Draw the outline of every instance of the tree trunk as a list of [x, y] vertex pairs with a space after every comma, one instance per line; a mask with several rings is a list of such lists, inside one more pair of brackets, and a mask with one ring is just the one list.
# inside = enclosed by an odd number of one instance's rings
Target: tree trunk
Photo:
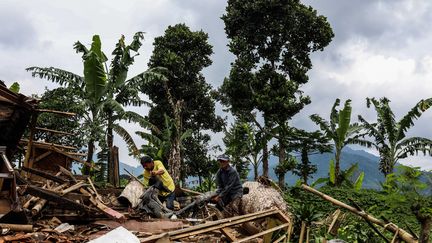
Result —
[[336, 148], [335, 157], [335, 186], [339, 186], [341, 182], [340, 181], [340, 162], [341, 148]]
[[112, 112], [108, 112], [108, 116], [107, 137], [107, 142], [108, 154], [107, 158], [108, 176], [108, 181], [111, 185], [115, 186], [115, 175], [114, 170], [115, 172], [115, 167], [113, 163], [112, 153], [113, 141], [113, 133], [112, 124], [113, 126], [112, 117]]
[[168, 163], [169, 161], [170, 171], [171, 176], [173, 179], [175, 184], [178, 184], [180, 182], [181, 158], [181, 141], [182, 125], [182, 121], [181, 114], [183, 105], [183, 101], [177, 101], [173, 107], [174, 111], [175, 127], [175, 133], [172, 140], [171, 148]]
[[267, 178], [269, 177], [268, 174], [269, 173], [268, 162], [269, 157], [268, 146], [267, 142], [265, 142], [263, 146], [263, 149], [262, 164], [263, 162], [262, 167], [263, 169], [262, 176]]
[[173, 135], [171, 147], [168, 161], [170, 174], [173, 179], [176, 186], [180, 181], [181, 157], [181, 145], [182, 123], [182, 116], [183, 100], [179, 100], [175, 101], [172, 95], [169, 87], [167, 81], [164, 82], [164, 87], [167, 94], [167, 98], [170, 105], [173, 111], [174, 116], [175, 130], [175, 134]]
[[418, 216], [420, 215], [415, 215], [417, 216], [417, 220], [419, 221], [421, 225], [421, 229], [418, 243], [428, 243], [431, 241], [429, 241], [432, 223], [432, 217], [424, 215]]
[[[285, 146], [280, 140], [279, 143], [279, 165], [282, 165], [286, 159], [286, 153]], [[282, 189], [286, 188], [285, 187], [285, 174], [279, 176], [279, 187]]]
[[172, 143], [170, 152], [168, 162], [170, 170], [170, 174], [173, 179], [175, 184], [177, 184], [180, 180], [180, 171], [181, 163], [180, 152], [180, 138], [176, 137]]
[[301, 150], [301, 154], [302, 166], [303, 168], [301, 172], [303, 181], [304, 184], [308, 185], [308, 179], [310, 171], [309, 170], [309, 163], [308, 156], [307, 152], [309, 152], [305, 149], [303, 149]]
[[[88, 143], [87, 147], [88, 149], [86, 162], [91, 163], [93, 159], [94, 149], [94, 140], [95, 139], [91, 138]], [[90, 173], [90, 167], [86, 166], [88, 165], [83, 165], [83, 169], [82, 173], [85, 175], [89, 175]]]
[[256, 164], [253, 164], [254, 178], [255, 182], [258, 178], [258, 163], [254, 163]]

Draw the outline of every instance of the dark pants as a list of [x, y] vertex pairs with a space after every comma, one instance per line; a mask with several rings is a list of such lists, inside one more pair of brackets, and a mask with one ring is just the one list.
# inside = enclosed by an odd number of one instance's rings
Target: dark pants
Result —
[[167, 201], [166, 202], [166, 207], [171, 210], [174, 210], [174, 206], [175, 194], [176, 193], [172, 192], [166, 196], [161, 196], [159, 195], [158, 197], [161, 202]]

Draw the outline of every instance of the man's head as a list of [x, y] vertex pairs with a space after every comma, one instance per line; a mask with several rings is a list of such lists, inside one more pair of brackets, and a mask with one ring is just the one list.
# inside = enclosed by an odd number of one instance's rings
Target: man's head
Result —
[[228, 168], [230, 159], [229, 158], [227, 155], [223, 154], [217, 157], [217, 161], [219, 162], [219, 167], [223, 169], [224, 169]]
[[154, 163], [152, 158], [150, 156], [146, 155], [141, 158], [140, 162], [144, 169], [148, 171], [152, 171], [154, 167]]

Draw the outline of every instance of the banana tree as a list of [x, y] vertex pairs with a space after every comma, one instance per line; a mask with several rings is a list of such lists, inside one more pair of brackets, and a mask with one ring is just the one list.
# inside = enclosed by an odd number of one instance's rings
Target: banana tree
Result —
[[[363, 182], [365, 174], [363, 171], [359, 173], [358, 164], [359, 163], [354, 163], [356, 164], [353, 164], [345, 170], [341, 171], [339, 176], [340, 182], [339, 180], [340, 185], [349, 188], [353, 189], [357, 191], [361, 189]], [[311, 186], [314, 187], [321, 184], [324, 184], [328, 186], [334, 186], [335, 184], [335, 178], [336, 178], [334, 161], [330, 159], [329, 166], [329, 176], [327, 177], [319, 178], [314, 182], [313, 182]]]
[[363, 133], [363, 126], [356, 123], [351, 123], [351, 115], [352, 109], [351, 104], [351, 100], [346, 100], [343, 110], [337, 110], [336, 107], [340, 105], [340, 100], [336, 99], [331, 111], [330, 117], [330, 121], [326, 121], [317, 114], [311, 115], [311, 120], [315, 122], [321, 129], [325, 136], [333, 140], [335, 147], [335, 181], [334, 185], [339, 186], [341, 181], [340, 178], [340, 158], [343, 147], [349, 144], [356, 144], [368, 147], [372, 147], [373, 143], [364, 139], [365, 133]]
[[43, 78], [59, 84], [70, 87], [81, 99], [87, 110], [83, 117], [84, 121], [84, 130], [88, 131], [87, 162], [91, 162], [93, 157], [94, 149], [94, 143], [99, 139], [102, 132], [101, 125], [102, 123], [100, 114], [101, 112], [101, 105], [106, 88], [107, 78], [104, 72], [103, 62], [106, 60], [106, 56], [101, 52], [101, 44], [99, 36], [94, 36], [90, 50], [86, 49], [81, 49], [80, 45], [75, 44], [74, 49], [78, 52], [83, 52], [84, 73], [83, 77], [78, 75], [58, 68], [50, 67], [49, 68], [33, 67], [27, 68], [26, 70], [31, 72], [33, 77]]
[[420, 137], [407, 137], [406, 133], [414, 124], [414, 120], [419, 118], [432, 104], [432, 98], [419, 101], [403, 118], [396, 122], [395, 116], [389, 104], [390, 100], [384, 97], [378, 100], [374, 98], [367, 98], [367, 107], [374, 106], [377, 116], [377, 121], [373, 123], [366, 121], [363, 117], [359, 115], [359, 120], [367, 130], [369, 136], [375, 140], [372, 144], [374, 148], [376, 148], [380, 156], [380, 171], [386, 176], [394, 172], [394, 167], [399, 160], [419, 153], [431, 155], [432, 143], [431, 139]]
[[[139, 98], [138, 83], [149, 74], [145, 71], [130, 79], [126, 80], [128, 69], [132, 64], [143, 39], [143, 32], [137, 32], [134, 36], [132, 42], [127, 46], [124, 41], [124, 36], [121, 37], [112, 53], [113, 58], [108, 69], [107, 63], [108, 59], [102, 51], [100, 38], [97, 34], [93, 36], [91, 47], [89, 49], [78, 41], [73, 45], [77, 53], [82, 53], [84, 68], [84, 76], [82, 77], [73, 73], [57, 68], [49, 68], [31, 67], [26, 70], [34, 75], [71, 88], [81, 97], [88, 111], [84, 118], [84, 124], [89, 132], [88, 152], [87, 161], [92, 161], [94, 150], [94, 144], [96, 141], [105, 140], [109, 153], [113, 143], [113, 130], [119, 133], [126, 141], [132, 150], [136, 150], [136, 146], [131, 146], [132, 143], [131, 136], [126, 135], [127, 131], [121, 128], [117, 122], [126, 116], [123, 107], [127, 105], [141, 105], [147, 103]], [[113, 177], [112, 158], [108, 156], [109, 179], [111, 183]], [[100, 138], [104, 131], [106, 126], [106, 139]]]

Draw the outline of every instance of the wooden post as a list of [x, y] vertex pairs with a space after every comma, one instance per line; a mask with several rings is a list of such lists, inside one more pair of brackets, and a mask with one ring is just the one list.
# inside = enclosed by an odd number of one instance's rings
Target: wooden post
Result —
[[302, 220], [301, 227], [300, 235], [299, 239], [299, 243], [303, 243], [305, 232], [306, 227], [306, 223], [303, 221]]
[[111, 152], [112, 160], [111, 160], [113, 164], [113, 180], [112, 182], [114, 187], [118, 187], [120, 186], [119, 169], [119, 157], [118, 148], [117, 146], [113, 146]]
[[26, 167], [30, 167], [29, 164], [30, 156], [32, 151], [33, 145], [33, 140], [35, 129], [37, 118], [38, 117], [37, 113], [34, 113], [32, 116], [29, 128], [30, 128], [29, 140], [28, 141], [27, 148], [24, 161], [24, 166]]

